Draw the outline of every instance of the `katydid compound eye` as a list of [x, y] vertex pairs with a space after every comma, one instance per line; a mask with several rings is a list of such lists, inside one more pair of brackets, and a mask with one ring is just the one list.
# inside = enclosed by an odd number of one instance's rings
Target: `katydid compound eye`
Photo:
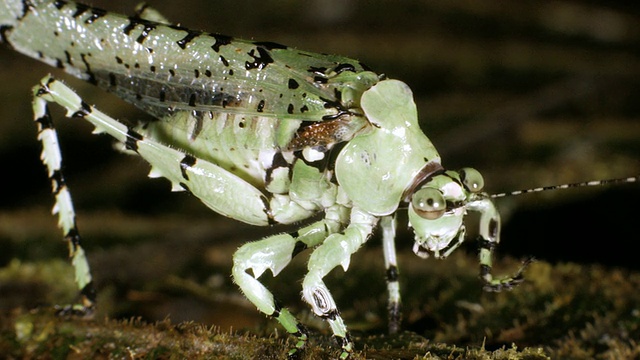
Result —
[[413, 209], [419, 216], [425, 219], [432, 220], [440, 218], [446, 212], [446, 203], [442, 194], [439, 190], [432, 188], [423, 188], [414, 193], [411, 202]]
[[484, 180], [481, 174], [476, 169], [472, 168], [464, 168], [459, 171], [459, 173], [462, 181], [467, 190], [473, 193], [479, 192], [483, 189], [484, 185]]

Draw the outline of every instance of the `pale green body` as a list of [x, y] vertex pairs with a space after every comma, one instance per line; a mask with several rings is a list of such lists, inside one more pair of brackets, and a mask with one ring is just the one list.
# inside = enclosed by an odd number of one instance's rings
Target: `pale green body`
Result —
[[499, 241], [499, 217], [492, 202], [481, 191], [481, 176], [470, 169], [459, 172], [443, 171], [436, 149], [418, 126], [417, 111], [409, 87], [398, 80], [383, 80], [353, 59], [309, 53], [271, 43], [242, 41], [215, 34], [207, 34], [143, 19], [165, 20], [153, 12], [129, 18], [69, 2], [46, 0], [21, 1], [0, 0], [0, 29], [3, 41], [16, 50], [63, 69], [131, 102], [161, 120], [129, 127], [91, 107], [65, 85], [47, 76], [34, 91], [34, 111], [43, 148], [42, 156], [52, 182], [61, 227], [67, 239], [85, 309], [93, 308], [94, 296], [89, 268], [77, 234], [73, 206], [61, 172], [61, 161], [56, 133], [47, 110], [48, 102], [60, 104], [71, 115], [84, 118], [96, 126], [96, 132], [107, 133], [151, 164], [150, 176], [170, 179], [174, 190], [188, 190], [214, 211], [249, 224], [295, 223], [324, 211], [324, 218], [290, 234], [280, 234], [242, 246], [234, 256], [233, 277], [244, 293], [263, 313], [276, 317], [290, 333], [297, 334], [299, 341], [292, 353], [299, 351], [307, 341], [307, 334], [288, 310], [278, 307], [272, 295], [257, 279], [268, 269], [276, 276], [296, 254], [307, 248], [314, 248], [303, 283], [303, 296], [317, 315], [326, 319], [343, 347], [341, 357], [347, 357], [352, 349], [345, 326], [323, 277], [338, 265], [347, 270], [351, 255], [368, 239], [379, 221], [383, 231], [384, 252], [390, 296], [390, 330], [398, 330], [400, 301], [394, 243], [396, 210], [408, 205], [410, 226], [415, 229], [415, 254], [447, 257], [464, 239], [463, 217], [468, 209], [480, 212], [482, 280], [489, 289], [509, 288], [521, 280], [519, 273], [514, 279], [494, 280], [490, 273], [492, 244]]

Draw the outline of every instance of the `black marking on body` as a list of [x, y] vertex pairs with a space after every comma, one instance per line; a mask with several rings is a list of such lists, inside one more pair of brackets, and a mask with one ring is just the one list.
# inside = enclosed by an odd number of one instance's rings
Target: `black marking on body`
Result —
[[229, 62], [228, 61], [224, 56], [220, 55], [219, 58], [223, 65], [227, 67], [229, 66]]
[[324, 120], [333, 120], [338, 118], [344, 115], [346, 115], [350, 114], [348, 110], [346, 110], [340, 101], [323, 98], [319, 98], [323, 101], [324, 101], [324, 105], [323, 105], [325, 109], [335, 109], [338, 111], [334, 114], [325, 115], [321, 118]]
[[82, 61], [87, 69], [85, 71], [88, 76], [88, 77], [87, 81], [93, 85], [97, 85], [97, 81], [91, 69], [91, 67], [87, 60], [87, 56], [92, 56], [89, 54], [80, 54], [81, 56]]
[[348, 346], [351, 341], [349, 338], [349, 337], [348, 333], [346, 337], [339, 336], [337, 335], [333, 335], [333, 337], [340, 346], [342, 348]]
[[293, 114], [294, 109], [294, 105], [293, 104], [289, 104], [287, 108], [287, 113], [289, 114]]
[[309, 110], [310, 109], [306, 106], [308, 105], [303, 105], [300, 109], [300, 113], [303, 113]]
[[151, 65], [150, 67], [150, 71], [154, 73], [156, 72], [156, 67], [155, 65]]
[[[291, 166], [286, 160], [281, 152], [276, 152], [272, 160], [271, 164], [265, 171], [265, 185], [268, 186], [273, 180], [273, 171], [279, 168], [287, 168], [290, 170]], [[291, 176], [291, 172], [289, 171], [289, 176]], [[298, 236], [293, 236], [296, 237]]]
[[182, 182], [179, 183], [179, 184], [186, 192], [191, 193], [191, 191], [188, 186], [188, 185]]
[[[38, 89], [35, 95], [36, 96], [40, 97], [41, 96], [50, 93], [49, 87], [52, 82], [54, 82], [50, 78], [47, 84], [41, 84], [41, 85]], [[49, 115], [49, 119], [51, 119], [50, 115], [46, 114], [48, 117]], [[48, 113], [48, 108], [47, 111]]]
[[386, 271], [386, 278], [387, 282], [397, 282], [399, 278], [399, 274], [398, 269], [396, 265], [390, 265], [388, 269]]
[[69, 52], [65, 50], [64, 52], [66, 57], [66, 60], [69, 65], [73, 66], [73, 60], [72, 62], [71, 54]]
[[245, 68], [248, 70], [256, 69], [261, 70], [274, 61], [266, 48], [262, 46], [259, 46], [252, 50], [247, 54], [254, 59], [253, 62], [245, 61]]
[[326, 67], [317, 67], [311, 66], [306, 70], [309, 72], [313, 74], [314, 74], [313, 79], [314, 82], [320, 84], [324, 84], [328, 82], [328, 79], [326, 75], [327, 69]]
[[81, 102], [80, 109], [78, 109], [74, 114], [73, 112], [72, 117], [84, 118], [85, 116], [89, 115], [92, 111], [91, 107], [86, 102], [82, 101]]
[[165, 102], [166, 100], [166, 93], [164, 89], [161, 89], [159, 93], [159, 101], [161, 102]]
[[265, 214], [267, 217], [268, 225], [272, 226], [277, 224], [277, 222], [273, 217], [272, 211], [271, 210], [269, 200], [263, 195], [261, 195], [260, 198], [263, 203], [263, 210]]
[[211, 47], [215, 52], [219, 52], [221, 46], [227, 45], [231, 43], [232, 39], [232, 37], [224, 35], [218, 34], [211, 34], [212, 38], [213, 36], [215, 40], [215, 42]]
[[76, 18], [80, 16], [88, 10], [89, 10], [89, 6], [83, 4], [77, 3], [76, 6], [76, 10], [72, 16], [74, 18]]
[[187, 35], [183, 38], [181, 39], [176, 42], [180, 48], [185, 49], [188, 43], [190, 42], [199, 35], [200, 35], [200, 32], [190, 31], [188, 31]]
[[109, 84], [111, 87], [115, 87], [117, 86], [116, 75], [114, 73], [110, 72], [108, 76], [109, 76]]
[[288, 81], [288, 88], [292, 90], [294, 90], [298, 88], [299, 86], [299, 84], [295, 79], [291, 78]]
[[205, 70], [204, 74], [206, 75], [204, 76], [210, 77], [212, 76], [212, 72], [208, 69], [206, 70]]
[[92, 11], [91, 16], [90, 16], [85, 20], [85, 24], [92, 24], [98, 19], [105, 16], [108, 13], [104, 10], [96, 8], [92, 8], [91, 11]]
[[282, 309], [282, 305], [279, 300], [273, 299], [274, 304], [274, 310], [272, 314], [270, 316], [277, 318], [280, 316]]
[[129, 36], [132, 30], [134, 29], [141, 19], [142, 18], [136, 17], [131, 17], [133, 18], [129, 18], [129, 22], [122, 30], [125, 35]]
[[352, 114], [348, 111], [344, 110], [337, 110], [339, 111], [334, 114], [331, 114], [322, 116], [322, 120], [326, 121], [330, 120], [334, 120], [344, 116]]
[[196, 93], [192, 93], [190, 96], [189, 101], [189, 106], [194, 107], [196, 106], [196, 97], [197, 97]]
[[91, 282], [90, 282], [84, 286], [80, 292], [80, 294], [90, 301], [91, 303], [95, 303], [96, 301], [97, 293], [94, 285], [92, 280]]
[[185, 156], [180, 162], [180, 167], [181, 173], [183, 178], [188, 181], [189, 179], [187, 172], [188, 169], [192, 167], [196, 164], [196, 158], [190, 155], [185, 155]]
[[35, 120], [39, 125], [39, 131], [41, 131], [47, 129], [52, 129], [54, 128], [52, 118], [48, 107], [47, 105], [44, 115]]
[[491, 278], [491, 266], [485, 264], [481, 264], [480, 267], [480, 277], [486, 280]]
[[8, 44], [12, 47], [8, 40], [8, 36], [9, 32], [14, 28], [11, 26], [5, 25], [1, 25], [3, 26], [0, 26], [0, 42], [2, 42]]
[[496, 246], [496, 243], [492, 241], [485, 239], [480, 236], [478, 238], [478, 245], [480, 249], [484, 249], [489, 251], [493, 251]]
[[136, 42], [142, 44], [149, 35], [151, 31], [153, 31], [156, 27], [156, 25], [151, 23], [146, 23], [140, 35], [137, 37]]
[[296, 241], [294, 248], [292, 252], [292, 257], [294, 257], [298, 255], [300, 253], [308, 248], [307, 244], [301, 241]]
[[60, 10], [68, 3], [65, 1], [59, 0], [55, 0], [57, 1], [54, 1], [54, 6], [59, 10]]
[[146, 38], [152, 30], [156, 28], [157, 24], [153, 22], [135, 16], [133, 17], [129, 17], [129, 22], [122, 30], [125, 35], [129, 36], [131, 35], [131, 31], [135, 29], [139, 25], [143, 25], [143, 29], [141, 33], [137, 38], [136, 41], [141, 44]]
[[66, 186], [66, 182], [60, 169], [57, 169], [53, 171], [53, 172], [49, 179], [50, 179], [52, 186], [52, 194], [55, 196], [59, 194], [62, 189]]
[[64, 236], [66, 241], [67, 241], [72, 245], [74, 252], [77, 251], [81, 241], [81, 239], [77, 230], [75, 226], [69, 230], [65, 236]]
[[[329, 311], [321, 316], [321, 318], [329, 320], [335, 320], [339, 315], [339, 314], [338, 310], [334, 308]], [[314, 293], [314, 300], [316, 299]]]
[[388, 312], [389, 324], [390, 328], [389, 330], [391, 334], [399, 332], [399, 327], [401, 320], [401, 313], [400, 304], [396, 301], [391, 301], [388, 306]]
[[296, 325], [297, 332], [291, 334], [294, 336], [295, 336], [300, 339], [303, 338], [306, 340], [308, 337], [309, 332], [302, 324], [298, 323]]
[[338, 65], [334, 70], [337, 74], [339, 74], [346, 71], [352, 72], [356, 72], [356, 71], [355, 67], [351, 64], [346, 63], [342, 63]]
[[173, 69], [169, 69], [169, 72], [171, 76], [175, 76], [176, 74], [174, 70]]
[[313, 79], [314, 82], [318, 84], [325, 84], [329, 81], [328, 80], [326, 77], [322, 76], [314, 76]]
[[200, 75], [200, 71], [198, 69], [194, 69], [194, 76], [195, 78], [199, 78]]
[[22, 10], [22, 14], [18, 19], [18, 20], [22, 20], [33, 8], [34, 7], [31, 1], [27, 0], [22, 0], [22, 4], [23, 6]]
[[256, 111], [260, 113], [263, 112], [265, 104], [265, 100], [263, 99], [262, 101], [261, 99], [257, 107]]
[[138, 152], [138, 144], [137, 146], [138, 141], [139, 141], [143, 140], [143, 136], [139, 133], [131, 129], [128, 129], [127, 133], [127, 137], [125, 141], [125, 148], [132, 151]]
[[60, 59], [55, 59], [56, 61], [55, 67], [59, 69], [64, 69], [64, 64], [62, 60]]

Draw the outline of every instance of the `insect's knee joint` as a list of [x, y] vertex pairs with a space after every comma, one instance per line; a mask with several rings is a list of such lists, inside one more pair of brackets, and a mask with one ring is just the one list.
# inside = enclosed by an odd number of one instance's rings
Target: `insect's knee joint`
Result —
[[312, 307], [313, 312], [318, 316], [324, 318], [331, 320], [335, 319], [337, 317], [338, 313], [336, 306], [332, 298], [327, 289], [321, 287], [317, 287], [310, 291], [309, 296], [305, 296], [306, 300]]

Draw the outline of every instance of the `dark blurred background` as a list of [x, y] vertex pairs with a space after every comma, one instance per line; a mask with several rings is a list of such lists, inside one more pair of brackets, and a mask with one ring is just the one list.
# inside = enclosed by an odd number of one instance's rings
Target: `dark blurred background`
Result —
[[[489, 193], [557, 184], [640, 174], [640, 6], [632, 2], [590, 1], [370, 1], [183, 1], [148, 1], [172, 21], [188, 27], [250, 39], [273, 41], [312, 51], [344, 55], [361, 60], [377, 72], [407, 82], [416, 96], [422, 128], [441, 153], [444, 166], [453, 169], [471, 165], [482, 172]], [[167, 181], [146, 179], [148, 168], [140, 159], [114, 152], [110, 138], [90, 135], [91, 127], [79, 121], [65, 121], [57, 110], [57, 122], [66, 164], [66, 173], [80, 218], [79, 225], [88, 234], [87, 248], [109, 248], [115, 237], [153, 239], [162, 234], [218, 234], [223, 227], [224, 239], [211, 239], [210, 245], [232, 239], [234, 246], [270, 233], [268, 229], [258, 229], [220, 218], [187, 194], [170, 193]], [[30, 109], [30, 88], [49, 71], [64, 80], [97, 107], [116, 118], [134, 120], [147, 116], [115, 98], [49, 67], [0, 47], [0, 176], [3, 190], [0, 196], [0, 266], [15, 258], [39, 258], [66, 253], [48, 211], [52, 202]], [[599, 188], [585, 188], [506, 198], [496, 201], [505, 221], [500, 253], [519, 257], [531, 255], [554, 262], [569, 261], [638, 268], [635, 248], [640, 199], [639, 183]], [[92, 5], [131, 15], [138, 0], [117, 2], [93, 0]], [[398, 246], [410, 249], [412, 235], [403, 231]]]

